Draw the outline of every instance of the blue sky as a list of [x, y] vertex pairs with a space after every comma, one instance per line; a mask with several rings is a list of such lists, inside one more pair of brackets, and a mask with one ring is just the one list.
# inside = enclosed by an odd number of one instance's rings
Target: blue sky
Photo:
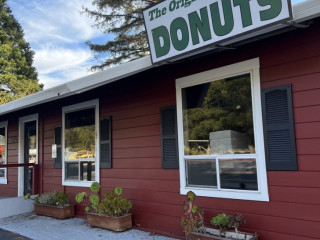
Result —
[[[45, 89], [91, 74], [90, 68], [96, 61], [88, 48], [85, 44], [85, 41], [90, 40], [94, 42], [105, 42], [110, 38], [93, 27], [94, 22], [85, 15], [80, 13], [83, 6], [91, 7], [91, 0], [7, 0], [8, 4], [12, 10], [15, 17], [21, 25], [24, 31], [26, 41], [28, 41], [35, 52], [34, 65], [37, 69], [40, 82], [44, 84]], [[294, 5], [306, 0], [291, 0]]]

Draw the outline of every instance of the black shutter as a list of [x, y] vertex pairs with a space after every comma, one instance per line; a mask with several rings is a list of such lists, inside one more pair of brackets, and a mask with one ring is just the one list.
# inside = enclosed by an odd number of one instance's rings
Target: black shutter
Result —
[[57, 156], [54, 161], [54, 168], [62, 168], [62, 144], [61, 146], [62, 140], [62, 130], [61, 126], [56, 126], [54, 129], [54, 144], [56, 144], [57, 150]]
[[111, 154], [112, 147], [111, 145], [112, 141], [111, 134], [112, 130], [111, 125], [111, 117], [107, 118], [104, 118], [100, 120], [100, 168], [107, 169], [112, 168], [112, 152]]
[[162, 152], [162, 168], [167, 169], [178, 169], [179, 167], [178, 151], [177, 144], [177, 126], [176, 111], [176, 107], [174, 106], [169, 106], [171, 107], [166, 107], [161, 109], [160, 111], [161, 125], [161, 130]]
[[285, 85], [283, 86], [275, 87], [262, 90], [262, 101], [263, 111], [264, 129], [266, 152], [266, 156], [267, 170], [298, 170], [296, 151], [294, 126], [291, 85]]

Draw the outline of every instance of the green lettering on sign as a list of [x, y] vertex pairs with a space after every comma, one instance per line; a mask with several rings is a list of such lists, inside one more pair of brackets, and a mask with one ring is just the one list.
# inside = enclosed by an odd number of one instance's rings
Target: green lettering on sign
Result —
[[252, 25], [252, 19], [250, 5], [250, 1], [252, 0], [234, 0], [234, 5], [235, 7], [238, 6], [240, 7], [241, 17], [242, 15], [242, 21], [243, 27], [247, 27]]
[[207, 8], [206, 7], [201, 9], [200, 10], [201, 19], [196, 11], [191, 13], [188, 15], [190, 28], [192, 39], [193, 45], [199, 44], [199, 36], [198, 32], [200, 33], [203, 40], [203, 41], [207, 41], [211, 39], [211, 34], [209, 20]]
[[265, 21], [270, 20], [277, 17], [281, 12], [282, 10], [282, 4], [281, 0], [258, 0], [259, 5], [264, 7], [265, 6], [270, 5], [270, 8], [266, 10], [260, 12], [260, 15], [261, 21]]
[[[158, 58], [164, 56], [168, 54], [170, 50], [170, 38], [168, 29], [164, 26], [160, 26], [152, 30], [152, 36], [153, 38], [155, 51]], [[161, 39], [163, 40], [163, 44], [161, 44]]]
[[232, 8], [231, 4], [231, 0], [222, 0], [223, 12], [225, 23], [223, 26], [221, 20], [221, 15], [219, 10], [219, 6], [217, 2], [214, 3], [210, 5], [211, 14], [213, 26], [214, 33], [218, 36], [224, 36], [228, 34], [233, 30], [234, 26], [234, 21]]
[[[171, 24], [170, 29], [170, 30], [172, 42], [173, 45], [176, 50], [181, 51], [185, 49], [188, 46], [189, 42], [189, 34], [188, 27], [187, 23], [184, 18], [181, 17], [174, 19]], [[182, 33], [181, 34], [181, 39], [179, 39], [178, 32]]]

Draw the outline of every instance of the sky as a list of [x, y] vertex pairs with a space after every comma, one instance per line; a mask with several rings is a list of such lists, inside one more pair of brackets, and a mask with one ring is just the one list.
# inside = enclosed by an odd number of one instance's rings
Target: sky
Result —
[[[111, 37], [92, 27], [94, 21], [81, 12], [83, 5], [92, 9], [91, 0], [6, 0], [11, 9], [15, 17], [23, 28], [25, 35], [25, 40], [30, 43], [31, 47], [35, 53], [34, 59], [34, 63], [39, 75], [39, 82], [44, 84], [44, 90], [55, 86], [93, 73], [90, 69], [91, 66], [97, 63], [97, 62], [89, 48], [85, 43], [88, 40], [101, 43], [108, 41]], [[291, 0], [294, 5], [306, 0]]]

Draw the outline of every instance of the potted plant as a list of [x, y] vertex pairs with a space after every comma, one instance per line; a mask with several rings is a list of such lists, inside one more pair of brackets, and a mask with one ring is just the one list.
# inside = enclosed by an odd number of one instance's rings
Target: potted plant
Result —
[[184, 203], [184, 214], [181, 219], [181, 224], [184, 230], [185, 235], [188, 236], [192, 233], [195, 232], [202, 232], [204, 227], [203, 220], [203, 210], [198, 208], [197, 206], [193, 204], [193, 202], [196, 196], [191, 190], [187, 194], [187, 199]]
[[81, 192], [76, 195], [76, 201], [85, 205], [85, 210], [87, 213], [87, 219], [89, 224], [94, 227], [98, 227], [118, 232], [127, 230], [132, 228], [132, 214], [128, 212], [132, 207], [132, 203], [128, 200], [122, 197], [122, 188], [118, 187], [111, 191], [112, 192], [105, 191], [105, 196], [101, 200], [98, 194], [100, 190], [100, 184], [96, 182], [93, 182], [90, 188], [92, 192], [89, 196], [89, 204], [87, 204], [85, 200], [89, 195], [85, 192]]
[[[182, 217], [181, 222], [184, 232], [186, 236], [186, 240], [214, 240], [212, 239], [221, 240], [225, 239], [240, 240], [257, 240], [258, 238], [257, 234], [252, 234], [238, 231], [239, 226], [247, 221], [239, 214], [233, 216], [229, 216], [225, 213], [219, 214], [211, 219], [211, 223], [215, 228], [204, 227], [203, 214], [203, 210], [198, 208], [193, 202], [196, 196], [193, 192], [187, 192], [187, 199], [184, 205], [184, 214]], [[229, 228], [234, 228], [236, 231], [230, 231]]]
[[65, 219], [69, 218], [74, 217], [75, 213], [74, 208], [74, 204], [70, 204], [68, 200], [68, 195], [67, 193], [59, 192], [52, 192], [36, 196], [35, 198], [31, 198], [30, 194], [27, 194], [23, 197], [27, 200], [31, 200], [34, 201], [34, 210], [37, 215], [43, 215], [60, 219]]

